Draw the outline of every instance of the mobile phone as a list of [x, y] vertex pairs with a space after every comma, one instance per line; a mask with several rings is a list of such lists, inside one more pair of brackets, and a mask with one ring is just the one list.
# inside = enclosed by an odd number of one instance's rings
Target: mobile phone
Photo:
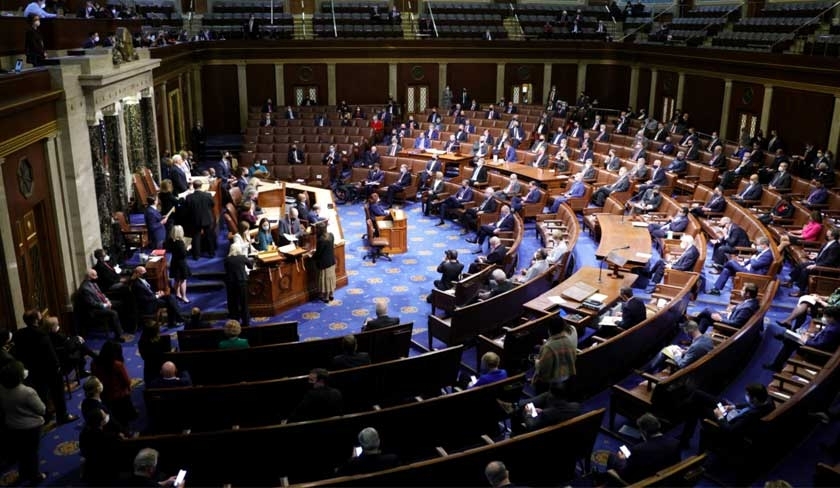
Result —
[[723, 413], [725, 412], [724, 405], [720, 402], [718, 402], [717, 405], [718, 410], [719, 410]]
[[625, 459], [629, 458], [631, 456], [631, 452], [630, 451], [627, 447], [626, 445], [623, 445], [619, 447], [620, 452], [624, 455]]
[[177, 487], [183, 485], [187, 471], [182, 469], [180, 470], [179, 470], [178, 474], [174, 482], [174, 486]]
[[470, 380], [468, 384], [468, 386], [472, 386], [477, 383], [477, 378], [475, 375], [471, 375], [473, 376], [470, 376]]
[[362, 447], [360, 446], [355, 446], [354, 449], [353, 454], [354, 452], [354, 457], [359, 457], [362, 453]]
[[537, 417], [537, 413], [533, 403], [527, 403], [525, 407], [525, 411], [533, 418]]
[[22, 71], [23, 65], [23, 59], [17, 59], [15, 64], [15, 68], [14, 69], [15, 73], [19, 73]]

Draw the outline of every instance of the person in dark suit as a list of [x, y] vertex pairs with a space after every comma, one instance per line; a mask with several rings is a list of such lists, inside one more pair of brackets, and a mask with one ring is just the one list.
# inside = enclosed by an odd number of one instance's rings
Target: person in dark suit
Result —
[[662, 166], [661, 161], [657, 159], [653, 162], [651, 175], [650, 179], [643, 184], [638, 186], [636, 196], [643, 194], [647, 190], [655, 186], [664, 186], [667, 182], [667, 172]]
[[732, 201], [741, 204], [749, 203], [751, 201], [756, 201], [760, 200], [763, 192], [763, 188], [761, 185], [757, 174], [752, 174], [750, 177], [750, 182], [743, 191], [731, 197]]
[[429, 181], [433, 179], [436, 173], [442, 171], [441, 161], [435, 156], [427, 162], [424, 169], [418, 176], [419, 180], [419, 185], [418, 189], [422, 191], [429, 189]]
[[515, 488], [515, 484], [511, 483], [509, 473], [505, 465], [500, 461], [492, 461], [485, 467], [485, 476], [491, 487], [492, 488]]
[[147, 205], [144, 214], [144, 219], [148, 234], [151, 247], [154, 249], [162, 249], [166, 236], [166, 227], [168, 217], [162, 216], [157, 207], [157, 198], [154, 196], [148, 196], [146, 201]]
[[[773, 400], [769, 397], [766, 387], [758, 383], [750, 383], [745, 388], [745, 398], [746, 402], [734, 404], [725, 399], [716, 397], [701, 390], [695, 390], [688, 398], [685, 404], [688, 415], [680, 436], [680, 448], [687, 448], [691, 438], [700, 419], [705, 418], [716, 421], [720, 434], [735, 439], [739, 439], [754, 433], [760, 427], [762, 418], [773, 411], [775, 407]], [[719, 403], [723, 405], [723, 409], [716, 408]]]
[[470, 179], [471, 185], [486, 183], [488, 179], [488, 174], [487, 169], [484, 163], [484, 160], [480, 158], [476, 161], [476, 165], [469, 179]]
[[355, 336], [351, 334], [343, 337], [341, 345], [342, 349], [342, 354], [332, 357], [332, 369], [337, 370], [348, 369], [371, 364], [371, 358], [367, 352], [359, 352], [357, 349], [357, 342]]
[[758, 292], [757, 286], [753, 283], [745, 283], [742, 292], [744, 300], [724, 313], [713, 312], [707, 307], [696, 316], [696, 320], [700, 328], [701, 333], [705, 333], [708, 328], [716, 321], [734, 328], [739, 329], [746, 324], [758, 310], [760, 305], [757, 298]]
[[686, 207], [681, 207], [675, 216], [669, 221], [667, 223], [661, 224], [652, 223], [647, 226], [652, 238], [662, 238], [666, 237], [668, 232], [683, 232], [687, 227], [689, 221], [688, 217], [689, 209]]
[[423, 195], [421, 201], [421, 210], [425, 216], [429, 216], [433, 206], [438, 200], [438, 195], [444, 192], [445, 188], [444, 184], [443, 173], [439, 171], [435, 174], [435, 178], [429, 189]]
[[797, 264], [791, 272], [790, 277], [791, 281], [796, 282], [799, 289], [799, 292], [790, 292], [790, 296], [797, 297], [808, 293], [808, 283], [811, 272], [815, 266], [832, 267], [836, 267], [840, 266], [840, 229], [836, 228], [830, 228], [826, 234], [826, 243], [814, 256], [812, 253], [812, 260]]
[[651, 267], [650, 274], [650, 283], [651, 287], [647, 291], [652, 292], [655, 285], [660, 282], [664, 274], [665, 269], [673, 269], [681, 271], [692, 271], [699, 258], [699, 251], [694, 243], [694, 237], [688, 234], [683, 234], [680, 238], [680, 247], [683, 251], [679, 258], [673, 261], [669, 259], [667, 264], [665, 260], [659, 260]]
[[298, 114], [292, 109], [292, 107], [287, 105], [287, 106], [284, 112], [284, 117], [289, 120], [297, 119], [298, 118]]
[[476, 207], [472, 207], [465, 210], [460, 219], [460, 223], [463, 229], [459, 235], [465, 235], [475, 228], [478, 216], [484, 213], [491, 213], [495, 212], [497, 206], [497, 202], [494, 196], [493, 188], [488, 186], [484, 192], [485, 197], [481, 204]]
[[299, 149], [296, 142], [291, 145], [291, 146], [288, 152], [287, 159], [288, 164], [292, 165], [297, 164], [304, 164], [306, 159], [303, 150]]
[[192, 220], [191, 224], [192, 232], [192, 256], [196, 261], [200, 256], [202, 252], [202, 239], [205, 239], [207, 245], [206, 250], [210, 257], [215, 256], [216, 248], [216, 239], [215, 220], [213, 212], [214, 208], [214, 204], [213, 197], [207, 192], [201, 190], [202, 183], [197, 180], [193, 182], [193, 192], [185, 198], [185, 209]]
[[269, 113], [265, 113], [264, 117], [260, 122], [260, 127], [274, 127], [276, 124], [272, 118], [271, 114]]
[[369, 427], [362, 430], [358, 435], [358, 443], [362, 450], [360, 455], [352, 457], [341, 466], [336, 469], [337, 476], [346, 476], [380, 471], [396, 467], [400, 465], [399, 458], [393, 454], [383, 454], [380, 449], [381, 441], [378, 433], [373, 427]]
[[501, 239], [495, 236], [492, 236], [489, 241], [489, 252], [484, 256], [479, 256], [470, 266], [468, 270], [469, 274], [473, 274], [481, 270], [486, 265], [500, 264], [503, 262], [507, 252], [507, 248], [501, 243]]
[[106, 253], [104, 249], [98, 249], [94, 251], [94, 257], [97, 261], [93, 268], [97, 271], [98, 277], [98, 285], [100, 285], [100, 289], [107, 291], [120, 282], [120, 275], [110, 263], [110, 256]]
[[622, 302], [621, 307], [621, 319], [615, 325], [624, 329], [629, 329], [646, 319], [646, 308], [643, 300], [634, 296], [632, 287], [621, 287], [619, 298]]
[[487, 119], [493, 120], [497, 120], [500, 119], [500, 115], [498, 111], [496, 110], [492, 104], [491, 104], [486, 112], [485, 117]]
[[31, 15], [28, 19], [29, 27], [26, 31], [25, 36], [25, 48], [26, 62], [36, 67], [44, 65], [47, 57], [44, 40], [38, 29], [41, 23], [39, 15]]
[[402, 193], [411, 183], [412, 176], [406, 164], [401, 164], [400, 171], [397, 181], [387, 186], [387, 190], [385, 200], [386, 205], [390, 207], [393, 203], [394, 196], [398, 193]]
[[264, 104], [263, 105], [261, 111], [263, 113], [273, 113], [276, 109], [276, 108], [271, 98], [268, 98]]
[[[511, 426], [515, 433], [522, 433], [523, 424], [525, 431], [533, 431], [557, 424], [580, 415], [582, 411], [581, 404], [568, 401], [568, 394], [565, 380], [555, 379], [550, 382], [548, 390], [534, 397], [512, 404], [498, 400], [503, 411], [512, 417]], [[531, 413], [536, 411], [536, 416]]]
[[441, 274], [441, 278], [433, 283], [436, 288], [443, 291], [451, 289], [454, 282], [458, 280], [463, 270], [464, 265], [458, 260], [458, 254], [455, 249], [445, 250], [445, 257], [436, 270]]
[[718, 186], [713, 190], [713, 194], [704, 205], [695, 204], [691, 207], [690, 211], [693, 215], [704, 218], [711, 212], [717, 213], [722, 212], [725, 210], [727, 202], [725, 197], [723, 194], [723, 186]]
[[499, 217], [497, 221], [492, 223], [483, 225], [479, 228], [475, 239], [466, 239], [467, 242], [477, 244], [479, 247], [478, 252], [480, 252], [484, 242], [488, 237], [495, 236], [502, 232], [514, 230], [514, 218], [508, 205], [503, 205], [501, 208]]
[[603, 185], [592, 193], [591, 203], [598, 207], [603, 207], [606, 200], [612, 193], [627, 191], [630, 186], [630, 182], [626, 167], [623, 167], [619, 170], [618, 177], [612, 184]]
[[769, 239], [765, 236], [759, 236], [755, 242], [755, 247], [756, 253], [743, 263], [735, 258], [728, 260], [719, 275], [713, 287], [708, 293], [712, 295], [719, 295], [729, 279], [739, 272], [758, 274], [764, 275], [768, 273], [769, 269], [773, 262], [773, 255], [769, 245]]
[[628, 459], [620, 450], [616, 453], [611, 453], [607, 463], [608, 468], [614, 471], [624, 482], [631, 484], [653, 475], [659, 471], [677, 463], [681, 460], [679, 445], [679, 440], [664, 436], [661, 431], [661, 423], [653, 414], [647, 413], [637, 419], [636, 424], [642, 436], [642, 442], [636, 444], [629, 449], [631, 455]]
[[256, 18], [254, 14], [251, 14], [247, 22], [243, 25], [244, 35], [246, 39], [257, 39], [260, 37], [259, 22]]
[[343, 400], [341, 392], [338, 389], [328, 386], [329, 373], [326, 369], [320, 368], [316, 368], [310, 371], [308, 380], [311, 387], [305, 394], [301, 401], [290, 414], [288, 420], [290, 422], [297, 422], [337, 416], [342, 414], [343, 406]]
[[768, 185], [768, 189], [775, 190], [787, 191], [791, 188], [792, 180], [791, 175], [787, 172], [788, 164], [789, 163], [783, 162], [778, 165], [778, 171]]
[[139, 312], [144, 315], [154, 315], [158, 309], [164, 308], [167, 312], [168, 327], [172, 328], [176, 327], [177, 323], [185, 321], [178, 309], [176, 299], [171, 295], [165, 294], [162, 290], [154, 291], [144, 276], [147, 271], [144, 266], [137, 266], [134, 270], [130, 282], [130, 289], [136, 301]]
[[719, 223], [722, 228], [721, 237], [709, 241], [714, 244], [713, 261], [713, 266], [721, 270], [727, 259], [727, 255], [734, 253], [736, 247], [749, 247], [750, 243], [749, 238], [745, 231], [736, 224], [732, 222], [729, 217], [724, 216], [720, 219]]
[[241, 326], [248, 327], [250, 322], [250, 316], [248, 306], [248, 270], [253, 267], [247, 256], [242, 254], [242, 249], [238, 246], [230, 246], [229, 255], [224, 259], [225, 279], [225, 284], [227, 296], [228, 318], [241, 321]]
[[189, 386], [193, 384], [190, 376], [187, 371], [179, 371], [174, 363], [170, 361], [166, 361], [161, 365], [160, 375], [149, 383], [149, 388], [171, 388]]
[[97, 283], [98, 277], [98, 272], [94, 269], [89, 269], [85, 278], [77, 292], [77, 303], [82, 314], [95, 321], [104, 320], [115, 334], [117, 342], [124, 342], [123, 336], [123, 331], [118, 314], [113, 308], [111, 302], [102, 292]]
[[379, 329], [390, 326], [399, 324], [399, 317], [392, 317], [388, 316], [387, 303], [380, 301], [376, 303], [375, 312], [375, 318], [368, 318], [362, 326], [362, 332]]
[[774, 337], [782, 341], [782, 347], [772, 362], [762, 366], [772, 371], [780, 372], [788, 359], [794, 352], [798, 352], [807, 361], [820, 360], [813, 353], [800, 350], [801, 345], [831, 354], [835, 352], [840, 344], [840, 307], [828, 307], [823, 312], [823, 316], [826, 322], [820, 330], [810, 337], [800, 333], [800, 341], [797, 341], [785, 334], [778, 334]]
[[92, 49], [96, 47], [99, 43], [100, 39], [98, 32], [89, 32], [88, 36], [82, 46], [83, 49]]
[[676, 346], [679, 348], [676, 352], [671, 349], [675, 346], [668, 346], [656, 355], [645, 370], [646, 372], [654, 374], [659, 373], [665, 366], [669, 359], [673, 362], [677, 369], [682, 369], [692, 364], [707, 354], [714, 348], [714, 344], [710, 336], [704, 335], [699, 329], [699, 325], [694, 321], [689, 321], [682, 326], [684, 331], [691, 339], [689, 347]]
[[439, 223], [435, 226], [440, 226], [444, 225], [444, 219], [451, 210], [458, 208], [463, 208], [465, 202], [471, 202], [473, 197], [473, 192], [468, 179], [464, 179], [460, 188], [455, 194], [448, 197], [440, 203], [440, 218]]

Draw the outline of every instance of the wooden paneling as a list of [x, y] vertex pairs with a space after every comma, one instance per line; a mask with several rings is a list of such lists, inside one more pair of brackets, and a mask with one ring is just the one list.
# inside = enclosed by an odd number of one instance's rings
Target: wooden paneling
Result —
[[447, 81], [453, 92], [454, 98], [460, 100], [461, 88], [466, 87], [470, 97], [477, 100], [482, 107], [496, 102], [496, 78], [497, 64], [493, 63], [449, 63], [447, 66]]
[[683, 111], [688, 112], [696, 130], [708, 134], [719, 129], [722, 107], [720, 103], [709, 103], [710, 100], [723, 100], [724, 88], [724, 80], [698, 76], [686, 76], [685, 81], [683, 101]]
[[650, 90], [651, 70], [647, 68], [640, 68], [639, 72], [637, 98], [637, 106], [633, 108], [637, 114], [643, 107], [646, 111], [649, 105], [650, 97]]
[[240, 132], [239, 99], [237, 65], [204, 65], [202, 69], [202, 91], [205, 122], [205, 127], [209, 133], [222, 134], [234, 134]]
[[589, 64], [587, 67], [585, 92], [592, 98], [598, 100], [600, 107], [607, 108], [618, 108], [623, 109], [627, 107], [629, 102], [630, 68], [626, 66]]
[[[397, 93], [391, 95], [399, 102], [405, 102], [406, 97], [407, 87], [413, 85], [428, 85], [430, 92], [429, 106], [438, 106], [440, 103], [440, 97], [444, 87], [439, 86], [439, 65], [435, 63], [400, 63], [397, 67]], [[455, 103], [455, 94], [453, 89], [453, 103]]]
[[[138, 33], [141, 29], [142, 20], [82, 19], [57, 18], [59, 19], [42, 19], [39, 29], [43, 38], [48, 51], [63, 49], [80, 49], [90, 31], [100, 32], [100, 37], [104, 38], [107, 33], [115, 31], [117, 27], [126, 27], [133, 33]], [[0, 55], [17, 55], [24, 53], [25, 32], [28, 28], [28, 24], [22, 17], [14, 16], [12, 17], [0, 17]], [[22, 9], [28, 2], [18, 4]]]
[[663, 99], [665, 97], [669, 97], [676, 100], [678, 87], [678, 75], [676, 72], [660, 70], [658, 73], [656, 91], [654, 103], [655, 108], [654, 117], [660, 120], [662, 119]]
[[10, 139], [17, 135], [47, 124], [56, 120], [55, 100], [61, 96], [61, 92], [52, 90], [49, 71], [42, 69], [38, 69], [15, 75], [0, 75], [0, 142]]
[[387, 100], [389, 82], [388, 75], [388, 64], [382, 63], [362, 63], [358, 64], [336, 64], [336, 93], [337, 101], [346, 100], [350, 105], [367, 104], [384, 104]]
[[318, 91], [318, 104], [326, 104], [328, 95], [327, 69], [326, 64], [284, 64], [284, 84], [285, 100], [287, 104], [291, 104], [295, 101], [294, 90], [295, 86], [316, 86]]
[[727, 139], [737, 140], [740, 132], [739, 121], [739, 114], [742, 112], [750, 113], [760, 117], [762, 109], [764, 93], [764, 89], [763, 85], [754, 83], [733, 82], [730, 105], [727, 134], [721, 136]]
[[247, 90], [248, 100], [247, 102], [249, 106], [261, 106], [268, 97], [273, 100], [276, 96], [275, 67], [273, 64], [250, 64], [246, 66]]
[[529, 64], [521, 63], [507, 63], [505, 66], [505, 75], [504, 79], [505, 87], [504, 91], [506, 99], [510, 100], [512, 96], [512, 86], [530, 83], [532, 86], [533, 93], [529, 95], [529, 103], [542, 104], [544, 96], [548, 91], [543, 91], [544, 65], [533, 63]]
[[577, 75], [578, 69], [576, 64], [552, 64], [552, 71], [551, 82], [556, 88], [557, 99], [566, 101], [573, 104], [577, 96]]
[[783, 88], [774, 88], [772, 96], [771, 113], [768, 128], [777, 130], [782, 139], [788, 143], [788, 151], [793, 154], [802, 154], [805, 142], [812, 142], [816, 147], [824, 148], [829, 135], [834, 105], [834, 97], [829, 94], [823, 94]]

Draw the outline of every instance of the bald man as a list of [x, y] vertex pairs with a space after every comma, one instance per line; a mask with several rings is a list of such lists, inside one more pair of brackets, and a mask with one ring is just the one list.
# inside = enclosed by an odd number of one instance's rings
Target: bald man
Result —
[[132, 294], [135, 298], [139, 313], [146, 315], [154, 315], [160, 308], [165, 308], [167, 312], [168, 328], [174, 328], [178, 322], [184, 322], [185, 320], [181, 315], [174, 297], [160, 290], [154, 291], [149, 283], [145, 278], [147, 270], [142, 266], [137, 266], [134, 270], [130, 282], [130, 287]]
[[376, 318], [369, 318], [362, 327], [362, 331], [369, 331], [399, 324], [399, 317], [392, 317], [388, 316], [387, 304], [381, 301], [376, 303]]
[[160, 376], [152, 381], [149, 386], [151, 388], [170, 388], [188, 386], [192, 386], [192, 382], [189, 373], [185, 371], [179, 372], [175, 364], [171, 360], [163, 363], [160, 373]]
[[97, 284], [98, 274], [96, 270], [91, 268], [87, 270], [85, 279], [82, 283], [77, 293], [77, 305], [79, 305], [80, 311], [90, 319], [96, 321], [104, 321], [108, 326], [116, 335], [115, 339], [119, 342], [126, 342], [123, 338], [123, 331], [118, 314], [113, 309], [112, 303], [105, 295]]

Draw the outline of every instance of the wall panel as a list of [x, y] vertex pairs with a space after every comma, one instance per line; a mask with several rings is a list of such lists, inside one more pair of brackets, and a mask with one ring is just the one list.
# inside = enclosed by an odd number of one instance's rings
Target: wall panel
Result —
[[643, 107], [646, 111], [649, 105], [650, 97], [650, 90], [651, 70], [647, 68], [640, 68], [639, 73], [637, 97], [637, 105], [633, 108], [637, 114]]
[[806, 142], [810, 142], [819, 148], [825, 148], [831, 126], [834, 103], [834, 97], [831, 95], [784, 88], [774, 88], [772, 97], [770, 118], [768, 128], [777, 130], [780, 137], [788, 144], [787, 151], [792, 154], [802, 154]]
[[351, 105], [364, 104], [380, 104], [384, 105], [387, 100], [389, 83], [388, 74], [388, 63], [363, 63], [361, 64], [336, 64], [336, 96], [338, 102], [345, 100]]
[[[436, 106], [440, 104], [440, 97], [444, 87], [439, 86], [439, 65], [436, 63], [400, 63], [397, 67], [397, 93], [391, 94], [398, 103], [404, 103], [406, 98], [407, 87], [414, 85], [427, 85], [430, 89], [428, 106]], [[455, 94], [453, 89], [453, 104]]]
[[552, 75], [551, 79], [552, 83], [556, 88], [557, 98], [573, 104], [577, 96], [577, 73], [578, 69], [576, 64], [554, 64], [552, 67]]
[[710, 103], [711, 100], [722, 100], [724, 92], [724, 80], [698, 76], [686, 76], [685, 81], [682, 110], [689, 113], [694, 126], [697, 131], [709, 134], [719, 129], [722, 108], [720, 103]]
[[[654, 101], [654, 117], [658, 120], [662, 120], [663, 101], [664, 97], [669, 97], [676, 100], [678, 85], [678, 73], [671, 71], [665, 71], [659, 70], [657, 78], [656, 97]], [[678, 109], [682, 107], [674, 107]]]
[[749, 113], [760, 117], [762, 109], [764, 93], [764, 86], [760, 84], [739, 82], [733, 82], [730, 106], [727, 135], [720, 135], [726, 139], [737, 140], [740, 132], [739, 113]]
[[455, 99], [460, 100], [461, 88], [466, 87], [471, 98], [476, 99], [482, 107], [497, 102], [496, 97], [496, 78], [497, 64], [493, 63], [450, 63], [447, 67], [447, 82], [451, 88]]
[[[202, 69], [202, 92], [205, 121], [205, 126], [209, 134], [232, 134], [240, 132], [239, 99], [237, 65], [204, 65]], [[171, 89], [167, 83], [167, 90]]]
[[284, 65], [284, 95], [287, 103], [291, 104], [295, 101], [294, 90], [295, 86], [316, 86], [318, 91], [318, 104], [326, 104], [328, 97], [328, 89], [327, 68], [326, 64], [300, 64], [290, 63]]
[[511, 86], [529, 83], [532, 85], [533, 92], [529, 97], [530, 103], [537, 104], [542, 104], [547, 91], [543, 91], [544, 65], [533, 63], [529, 64], [523, 63], [507, 63], [505, 67], [504, 87], [505, 99], [511, 99], [513, 91]]
[[600, 107], [607, 108], [626, 108], [629, 102], [630, 68], [626, 66], [589, 64], [587, 68], [585, 92], [593, 99], [597, 99]]
[[246, 67], [247, 89], [248, 103], [249, 107], [259, 107], [264, 103], [266, 99], [271, 98], [276, 103], [274, 99], [276, 96], [275, 67], [273, 64], [249, 64]]

